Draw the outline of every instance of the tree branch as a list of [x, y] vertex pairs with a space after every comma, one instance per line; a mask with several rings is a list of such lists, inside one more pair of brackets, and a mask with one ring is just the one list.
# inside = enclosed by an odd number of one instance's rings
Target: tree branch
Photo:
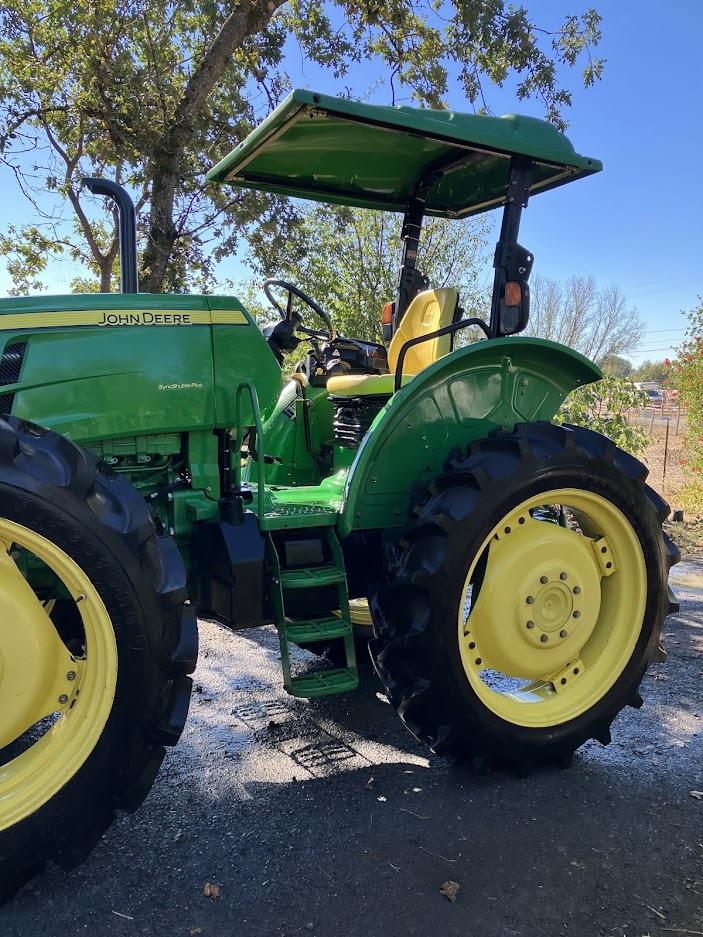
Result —
[[155, 291], [160, 289], [178, 232], [173, 219], [175, 197], [183, 153], [192, 139], [197, 121], [213, 88], [221, 79], [234, 51], [242, 46], [246, 39], [260, 32], [286, 0], [242, 0], [224, 21], [220, 30], [189, 79], [173, 120], [155, 149], [150, 170], [153, 179], [148, 241], [144, 255], [142, 280], [145, 289]]

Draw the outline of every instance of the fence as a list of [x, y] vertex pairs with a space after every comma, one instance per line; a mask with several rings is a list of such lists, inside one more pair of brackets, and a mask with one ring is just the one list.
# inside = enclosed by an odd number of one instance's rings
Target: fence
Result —
[[[650, 471], [649, 482], [663, 494], [676, 492], [684, 485], [682, 466], [684, 455], [683, 447], [687, 426], [686, 412], [675, 397], [665, 394], [662, 399], [646, 407], [627, 411], [628, 422], [641, 427], [650, 439], [645, 458]], [[607, 400], [601, 400], [597, 412], [599, 416], [608, 416]]]
[[667, 427], [675, 437], [685, 430], [686, 420], [685, 410], [678, 406], [664, 404], [663, 406], [652, 406], [636, 410], [629, 411], [628, 416], [629, 421], [638, 425], [645, 429], [649, 435], [654, 435], [656, 427]]
[[[673, 401], [659, 406], [652, 406], [628, 412], [628, 421], [641, 427], [650, 438], [650, 446], [648, 450], [647, 461], [650, 466], [651, 482], [663, 493], [668, 487], [673, 490], [681, 487], [683, 480], [680, 467], [683, 442], [687, 427], [686, 412]], [[667, 475], [673, 471], [675, 477], [669, 480], [674, 484], [667, 485]]]

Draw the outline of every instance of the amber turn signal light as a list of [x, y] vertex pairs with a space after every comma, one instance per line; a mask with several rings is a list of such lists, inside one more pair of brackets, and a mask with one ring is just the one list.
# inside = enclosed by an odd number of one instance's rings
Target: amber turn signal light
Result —
[[522, 299], [522, 290], [520, 284], [517, 282], [512, 281], [505, 284], [504, 301], [507, 306], [520, 306]]

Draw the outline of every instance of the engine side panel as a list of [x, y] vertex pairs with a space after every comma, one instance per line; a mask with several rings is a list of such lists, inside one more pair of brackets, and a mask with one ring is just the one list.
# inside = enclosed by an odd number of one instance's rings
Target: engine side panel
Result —
[[[215, 413], [216, 425], [220, 427], [232, 427], [236, 424], [234, 401], [234, 390], [241, 381], [251, 382], [256, 388], [260, 408], [265, 418], [273, 410], [281, 388], [281, 368], [257, 325], [237, 300], [230, 297], [207, 296], [212, 318], [212, 335], [215, 388]], [[246, 317], [248, 327], [244, 328], [232, 322], [233, 314], [237, 311]], [[245, 402], [243, 413], [245, 421], [252, 419]]]
[[[17, 380], [0, 388], [5, 405], [11, 404], [14, 415], [42, 424], [85, 444], [112, 439], [206, 429], [233, 424], [233, 413], [230, 403], [237, 382], [251, 379], [263, 401], [273, 401], [278, 390], [280, 370], [253, 320], [235, 299], [192, 296], [140, 294], [83, 294], [63, 297], [0, 300], [0, 355], [9, 348], [7, 374]], [[18, 380], [12, 357], [18, 345], [24, 345]]]

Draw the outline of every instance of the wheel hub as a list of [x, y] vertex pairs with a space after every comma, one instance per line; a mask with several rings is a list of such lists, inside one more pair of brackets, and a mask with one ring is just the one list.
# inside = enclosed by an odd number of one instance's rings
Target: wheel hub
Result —
[[[538, 579], [539, 585], [534, 595], [528, 594], [522, 605], [518, 596], [515, 620], [518, 628], [531, 645], [542, 647], [546, 645], [553, 647], [565, 641], [583, 627], [582, 611], [584, 603], [583, 587], [577, 579], [576, 573], [570, 576], [562, 569], [556, 572], [552, 569], [544, 569]], [[533, 598], [534, 602], [528, 603], [527, 598]]]
[[544, 584], [537, 594], [535, 604], [535, 613], [538, 625], [544, 632], [552, 632], [562, 627], [569, 622], [573, 606], [570, 590], [562, 582]]
[[522, 514], [508, 520], [490, 544], [486, 570], [477, 600], [472, 609], [467, 637], [475, 646], [477, 666], [494, 669], [503, 674], [536, 678], [559, 672], [572, 660], [578, 659], [580, 651], [591, 635], [600, 611], [601, 592], [600, 585], [601, 574], [589, 539], [569, 529]]

